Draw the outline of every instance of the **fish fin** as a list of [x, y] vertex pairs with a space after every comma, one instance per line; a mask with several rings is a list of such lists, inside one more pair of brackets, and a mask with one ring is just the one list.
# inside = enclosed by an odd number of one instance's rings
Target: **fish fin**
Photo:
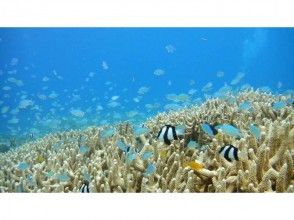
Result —
[[223, 147], [221, 147], [218, 151], [218, 152], [220, 155], [223, 151], [225, 147], [224, 145]]
[[220, 123], [219, 125], [215, 125], [214, 128], [217, 129], [221, 129], [221, 125], [222, 126]]
[[217, 133], [215, 136], [215, 138], [219, 141], [221, 141], [222, 137], [222, 134], [221, 133]]
[[183, 125], [177, 125], [176, 128], [176, 134], [182, 136], [184, 136], [185, 132], [185, 126]]

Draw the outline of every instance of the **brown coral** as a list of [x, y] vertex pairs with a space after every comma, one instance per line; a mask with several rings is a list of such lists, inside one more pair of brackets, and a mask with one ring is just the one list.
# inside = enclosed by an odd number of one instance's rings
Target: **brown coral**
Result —
[[[288, 106], [278, 111], [272, 109], [271, 104], [279, 100], [287, 100], [286, 96], [276, 96], [256, 91], [250, 90], [239, 93], [232, 103], [230, 94], [224, 99], [212, 99], [207, 101], [200, 106], [196, 106], [176, 112], [161, 113], [145, 122], [151, 133], [135, 137], [131, 123], [122, 123], [116, 127], [116, 133], [110, 137], [102, 138], [101, 134], [102, 128], [92, 127], [82, 131], [72, 131], [55, 134], [50, 134], [41, 139], [0, 155], [0, 192], [78, 192], [87, 173], [90, 178], [90, 192], [294, 192], [293, 166], [294, 146], [294, 115], [292, 106]], [[221, 133], [212, 139], [201, 130], [199, 125], [204, 122], [215, 124], [230, 123], [240, 128], [243, 134], [242, 138], [236, 139]], [[157, 133], [164, 124], [186, 125], [186, 130], [184, 139], [173, 141], [171, 145], [167, 146], [155, 139]], [[239, 161], [228, 162], [218, 154], [218, 150], [225, 144], [232, 144], [246, 154], [245, 158]], [[118, 139], [122, 140], [133, 148], [138, 148], [139, 152], [136, 159], [130, 162], [126, 162], [126, 154], [117, 147], [116, 143]], [[258, 141], [248, 130], [249, 123], [256, 123], [261, 129], [261, 137]], [[245, 101], [251, 101], [253, 111], [242, 111], [237, 105]], [[195, 140], [205, 147], [198, 149], [190, 149], [186, 147], [190, 140]], [[156, 171], [150, 175], [143, 175], [149, 162], [156, 164]], [[194, 160], [201, 164], [201, 169], [194, 170], [183, 165]], [[90, 150], [86, 153], [79, 152], [82, 137], [86, 140], [85, 144]], [[23, 171], [17, 168], [17, 163], [24, 161], [30, 165], [29, 169]], [[142, 155], [145, 150], [153, 151], [153, 156], [146, 160], [142, 160]], [[63, 181], [59, 180], [56, 175], [66, 173], [69, 179]], [[40, 154], [44, 160], [38, 160]]]

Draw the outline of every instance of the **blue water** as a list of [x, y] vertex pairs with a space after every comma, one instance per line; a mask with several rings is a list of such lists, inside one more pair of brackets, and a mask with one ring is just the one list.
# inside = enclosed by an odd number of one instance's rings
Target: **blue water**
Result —
[[[92, 28], [29, 28], [25, 29], [15, 28], [2, 29], [0, 31], [0, 127], [1, 141], [13, 138], [26, 140], [40, 137], [48, 133], [73, 129], [85, 128], [91, 125], [113, 124], [119, 121], [130, 120], [137, 124], [158, 113], [169, 109], [168, 104], [175, 104], [182, 107], [204, 100], [204, 94], [212, 95], [226, 84], [233, 89], [238, 89], [247, 84], [255, 88], [268, 87], [273, 93], [282, 93], [294, 89], [294, 64], [293, 60], [294, 44], [294, 28], [259, 29], [253, 28]], [[181, 94], [189, 94], [190, 100], [181, 102], [169, 100], [165, 97], [169, 94]], [[148, 87], [144, 94], [138, 94], [139, 87]], [[164, 75], [153, 74], [156, 69], [163, 69]], [[27, 104], [20, 106], [22, 100], [30, 100]], [[239, 74], [240, 78], [232, 81]]]

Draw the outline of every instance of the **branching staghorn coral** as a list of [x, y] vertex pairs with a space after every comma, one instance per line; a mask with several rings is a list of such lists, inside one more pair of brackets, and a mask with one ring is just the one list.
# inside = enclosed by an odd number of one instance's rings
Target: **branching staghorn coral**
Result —
[[[217, 98], [208, 100], [201, 105], [188, 108], [175, 112], [161, 113], [145, 122], [144, 125], [149, 128], [149, 133], [136, 136], [132, 125], [127, 122], [115, 126], [115, 133], [108, 137], [102, 138], [103, 127], [92, 127], [82, 131], [78, 130], [54, 134], [50, 134], [43, 138], [4, 153], [0, 154], [0, 192], [78, 192], [86, 178], [89, 182], [89, 192], [294, 192], [294, 170], [293, 166], [294, 148], [294, 115], [293, 106], [289, 105], [279, 110], [272, 109], [272, 103], [278, 101], [285, 101], [288, 97], [269, 94], [258, 91], [249, 90], [240, 93], [235, 96], [229, 95], [222, 99]], [[176, 125], [182, 125], [186, 126], [184, 138], [174, 141], [168, 146], [156, 139], [157, 134], [161, 127], [167, 124]], [[205, 122], [215, 125], [220, 124], [232, 124], [240, 129], [243, 137], [235, 138], [221, 132], [210, 138], [199, 126]], [[245, 156], [236, 161], [229, 162], [218, 153], [221, 147], [228, 144], [233, 144]], [[127, 160], [127, 154], [117, 147], [117, 140], [121, 140], [132, 149], [137, 151], [136, 158], [130, 161]], [[255, 137], [247, 127], [251, 124], [256, 124], [261, 130], [260, 138]], [[253, 107], [249, 110], [241, 110], [238, 105], [248, 100]], [[196, 141], [200, 144], [201, 148], [188, 148], [187, 145], [191, 140]], [[155, 172], [146, 175], [146, 168], [151, 162], [156, 168]], [[153, 152], [151, 157], [143, 160], [143, 154], [147, 151]], [[27, 169], [20, 169], [19, 164], [24, 162], [29, 165]], [[86, 153], [79, 150], [83, 146], [88, 146]], [[196, 162], [197, 166], [187, 165], [192, 161]]]

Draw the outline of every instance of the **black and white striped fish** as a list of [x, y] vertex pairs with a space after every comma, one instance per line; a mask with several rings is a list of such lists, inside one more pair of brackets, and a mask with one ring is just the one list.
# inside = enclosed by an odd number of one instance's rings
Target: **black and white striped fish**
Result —
[[90, 192], [89, 189], [89, 181], [85, 180], [84, 180], [83, 184], [80, 189], [80, 192], [83, 193], [89, 193]]
[[219, 150], [219, 154], [223, 156], [224, 158], [230, 162], [234, 160], [238, 161], [239, 159], [238, 152], [238, 148], [234, 147], [233, 145], [229, 144], [230, 145], [226, 145], [220, 148], [222, 149]]
[[183, 136], [184, 134], [184, 127], [182, 126], [177, 126], [177, 127], [170, 125], [166, 125], [162, 127], [161, 128], [159, 132], [158, 131], [157, 139], [164, 142], [165, 144], [170, 145], [172, 140], [178, 140], [179, 138], [179, 136]]

